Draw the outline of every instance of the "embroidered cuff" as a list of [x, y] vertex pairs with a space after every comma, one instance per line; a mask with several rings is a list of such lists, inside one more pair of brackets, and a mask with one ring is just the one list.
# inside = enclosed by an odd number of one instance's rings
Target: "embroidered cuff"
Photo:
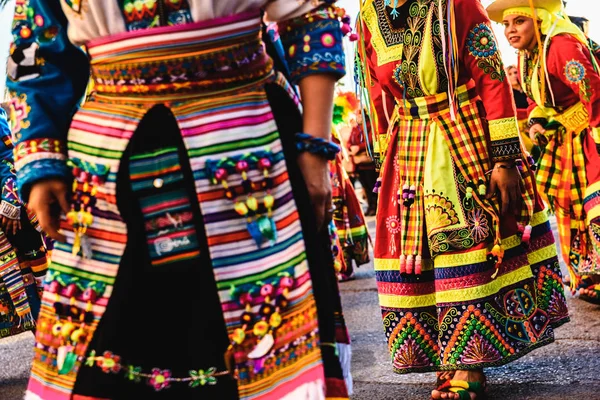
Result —
[[519, 135], [518, 123], [515, 117], [489, 121], [489, 127], [491, 143], [491, 151], [492, 161], [495, 162], [507, 160], [512, 160], [523, 157]]
[[279, 31], [283, 45], [286, 50], [286, 58], [293, 83], [297, 83], [303, 78], [311, 74], [333, 73], [338, 79], [345, 75], [345, 57], [343, 47], [343, 35], [335, 8], [331, 6], [324, 6], [300, 17], [279, 23]]
[[63, 159], [53, 158], [37, 159], [23, 165], [21, 167], [17, 172], [17, 178], [18, 188], [21, 198], [25, 202], [27, 202], [31, 185], [36, 182], [47, 179], [61, 179], [68, 183], [71, 181], [72, 173], [66, 163], [65, 156]]
[[542, 125], [544, 127], [548, 124], [548, 120], [545, 118], [530, 118], [527, 124], [527, 128], [530, 128], [535, 125], [538, 124]]
[[31, 162], [44, 159], [66, 160], [66, 146], [61, 140], [48, 138], [40, 138], [38, 139], [26, 140], [18, 143], [14, 150], [15, 167], [18, 171], [25, 165]]
[[10, 219], [19, 219], [21, 207], [20, 206], [16, 206], [4, 200], [3, 199], [0, 203], [0, 215], [4, 216]]

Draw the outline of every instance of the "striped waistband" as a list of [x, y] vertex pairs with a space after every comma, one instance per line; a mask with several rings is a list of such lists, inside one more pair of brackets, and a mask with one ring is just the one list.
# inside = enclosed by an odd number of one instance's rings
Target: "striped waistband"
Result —
[[[431, 119], [446, 114], [450, 113], [450, 106], [447, 92], [439, 94], [410, 99], [398, 100], [395, 111], [397, 114], [405, 119]], [[458, 106], [465, 104], [471, 103], [479, 99], [474, 82], [472, 81], [456, 89], [456, 100]]]
[[148, 95], [162, 95], [172, 93], [208, 93], [225, 89], [233, 89], [261, 80], [269, 75], [272, 69], [272, 61], [266, 53], [261, 37], [260, 15], [256, 13], [246, 13], [229, 17], [176, 26], [143, 30], [115, 35], [90, 42], [87, 47], [91, 60], [91, 66], [95, 92], [103, 94]]

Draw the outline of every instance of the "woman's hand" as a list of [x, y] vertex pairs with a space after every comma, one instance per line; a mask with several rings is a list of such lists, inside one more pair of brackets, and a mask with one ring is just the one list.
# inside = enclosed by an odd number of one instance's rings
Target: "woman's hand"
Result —
[[31, 188], [28, 203], [28, 207], [36, 214], [42, 229], [48, 236], [57, 241], [66, 242], [66, 237], [59, 232], [60, 220], [60, 212], [68, 213], [70, 209], [69, 200], [70, 193], [68, 185], [63, 181], [59, 179], [50, 179], [34, 183]]
[[332, 204], [332, 194], [330, 172], [328, 161], [322, 157], [308, 152], [303, 152], [298, 157], [298, 163], [306, 183], [311, 203], [313, 207], [317, 224], [317, 229], [320, 231], [326, 227], [331, 220], [333, 211]]
[[1, 220], [1, 224], [4, 232], [8, 234], [8, 233], [12, 232], [12, 235], [16, 235], [17, 232], [21, 229], [21, 225], [20, 218], [14, 219], [9, 218], [5, 216], [2, 216]]
[[517, 167], [506, 162], [500, 162], [495, 164], [490, 178], [489, 187], [487, 198], [490, 199], [497, 194], [500, 196], [501, 211], [501, 215], [505, 215], [510, 211], [516, 214], [520, 211], [521, 203], [522, 199], [521, 194], [521, 176]]
[[547, 139], [545, 135], [546, 131], [542, 125], [538, 123], [536, 123], [529, 128], [529, 136], [531, 140], [533, 143], [538, 145], [539, 146], [544, 146], [548, 143]]

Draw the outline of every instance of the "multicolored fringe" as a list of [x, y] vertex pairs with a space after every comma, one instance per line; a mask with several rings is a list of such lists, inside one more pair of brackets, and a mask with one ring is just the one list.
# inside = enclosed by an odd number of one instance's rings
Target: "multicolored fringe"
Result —
[[18, 259], [16, 254], [11, 244], [3, 232], [0, 235], [0, 277], [5, 284], [14, 306], [15, 311], [20, 318], [19, 325], [24, 322], [33, 322], [34, 320], [28, 300]]

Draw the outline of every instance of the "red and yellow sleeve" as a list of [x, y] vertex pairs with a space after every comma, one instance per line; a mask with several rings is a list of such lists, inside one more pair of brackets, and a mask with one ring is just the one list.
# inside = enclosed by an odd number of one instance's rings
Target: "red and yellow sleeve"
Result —
[[487, 14], [479, 0], [457, 0], [455, 9], [456, 15], [456, 32], [462, 64], [470, 74], [476, 85], [477, 91], [483, 102], [488, 122], [491, 142], [491, 157], [494, 162], [522, 158], [522, 151], [512, 89], [505, 74], [500, 52]]
[[370, 102], [372, 131], [374, 136], [375, 147], [374, 151], [382, 156], [385, 151], [385, 145], [387, 138], [389, 124], [389, 120], [395, 108], [395, 97], [381, 85], [377, 75], [378, 69], [376, 65], [376, 54], [371, 44], [371, 34], [365, 23], [361, 21], [359, 29], [362, 39], [359, 44], [359, 56], [356, 62], [360, 63], [360, 67], [364, 73], [364, 80], [362, 83], [364, 87], [369, 93]]
[[553, 38], [549, 51], [547, 59], [548, 71], [551, 76], [561, 80], [564, 84], [571, 88], [586, 108], [588, 112], [590, 125], [595, 128], [600, 127], [600, 77], [599, 73], [596, 69], [596, 65], [592, 62], [592, 56], [589, 49], [578, 40], [570, 35], [558, 35]]

